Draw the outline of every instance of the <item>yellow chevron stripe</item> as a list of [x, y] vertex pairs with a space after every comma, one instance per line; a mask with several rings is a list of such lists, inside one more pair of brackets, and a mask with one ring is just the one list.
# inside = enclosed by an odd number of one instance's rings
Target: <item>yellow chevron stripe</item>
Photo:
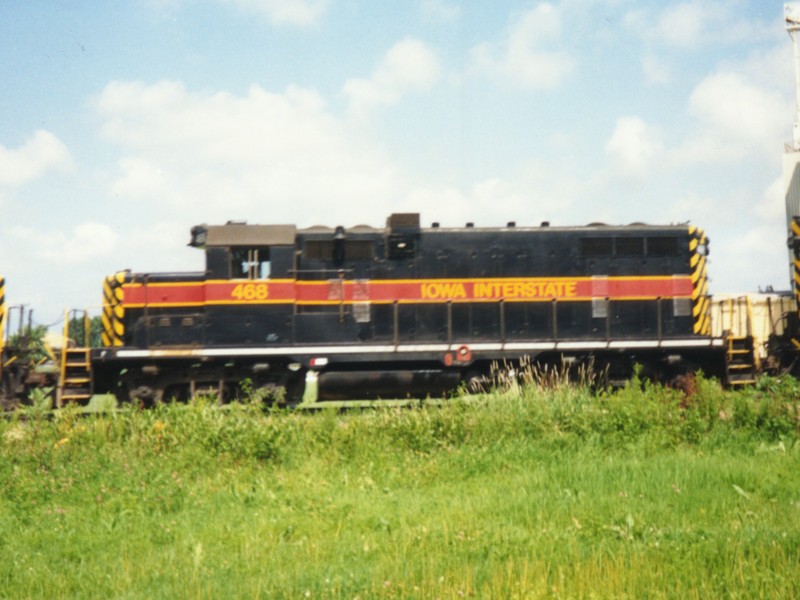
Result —
[[710, 301], [706, 300], [702, 313], [701, 318], [701, 332], [706, 333], [710, 333]]
[[112, 330], [111, 324], [112, 316], [112, 309], [111, 305], [113, 294], [111, 287], [112, 278], [106, 277], [103, 283], [103, 309], [101, 317], [102, 330], [101, 337], [102, 346], [111, 346]]
[[699, 274], [698, 280], [698, 284], [702, 281], [707, 281], [707, 269], [705, 263], [704, 263], [701, 268]]
[[708, 330], [707, 324], [704, 317], [694, 323], [693, 332], [699, 335], [708, 335]]
[[703, 278], [706, 278], [707, 272], [707, 261], [704, 257], [701, 263], [700, 268], [702, 275]]
[[707, 299], [703, 299], [703, 300], [697, 303], [693, 308], [693, 316], [695, 319], [699, 318], [707, 312], [708, 307], [708, 303]]
[[793, 234], [794, 235], [800, 237], [800, 222], [799, 224], [796, 217], [792, 220], [791, 225], [791, 230]]
[[692, 302], [693, 332], [700, 335], [710, 335], [710, 330], [709, 312], [710, 306], [708, 295], [707, 262], [705, 257], [698, 252], [699, 245], [707, 243], [707, 239], [703, 230], [695, 227], [689, 227], [690, 238], [689, 243], [690, 258], [689, 263], [691, 271], [690, 276], [693, 288], [691, 296]]
[[698, 267], [691, 275], [691, 279], [694, 286], [697, 287], [700, 281], [706, 278], [706, 264], [703, 260]]
[[126, 310], [121, 305], [124, 294], [122, 287], [126, 280], [127, 272], [121, 271], [105, 278], [103, 285], [103, 306], [102, 323], [103, 329], [102, 336], [103, 344], [107, 346], [121, 346], [125, 328], [123, 319]]
[[708, 308], [709, 304], [707, 296], [701, 300], [697, 305], [697, 310], [693, 311], [694, 312], [693, 316], [698, 318], [702, 316], [703, 317], [708, 318]]

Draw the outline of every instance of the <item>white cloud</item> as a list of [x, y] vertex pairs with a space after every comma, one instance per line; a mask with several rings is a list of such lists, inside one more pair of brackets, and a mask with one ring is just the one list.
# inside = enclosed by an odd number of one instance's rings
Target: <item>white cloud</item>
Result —
[[330, 0], [225, 0], [226, 2], [235, 4], [246, 10], [262, 14], [275, 24], [309, 25], [317, 21], [325, 12]]
[[760, 21], [749, 16], [745, 17], [740, 16], [745, 11], [736, 11], [738, 2], [711, 0], [691, 0], [683, 2], [658, 4], [659, 9], [637, 8], [628, 11], [623, 18], [623, 22], [629, 30], [636, 33], [646, 40], [675, 50], [692, 50], [722, 44], [750, 43], [755, 39], [763, 37], [767, 39], [774, 37], [774, 20]]
[[472, 49], [474, 68], [482, 72], [499, 75], [522, 87], [532, 89], [554, 89], [570, 76], [575, 67], [575, 61], [567, 52], [551, 49], [562, 37], [562, 18], [558, 8], [548, 3], [542, 3], [533, 9], [522, 14], [515, 18], [509, 29], [507, 39], [501, 44], [482, 43]]
[[37, 130], [21, 147], [15, 150], [6, 148], [0, 144], [0, 186], [18, 187], [25, 184], [39, 177], [49, 170], [63, 170], [69, 168], [72, 163], [69, 152], [64, 144], [53, 134], [44, 130]]
[[684, 48], [692, 48], [702, 43], [704, 36], [707, 19], [711, 16], [705, 7], [697, 3], [682, 3], [669, 6], [657, 18], [656, 28], [662, 40], [669, 45]]
[[[300, 215], [323, 221], [353, 214], [359, 221], [385, 218], [384, 209], [375, 206], [374, 198], [389, 199], [398, 186], [394, 167], [383, 158], [379, 149], [359, 142], [345, 124], [328, 113], [324, 102], [316, 92], [293, 86], [282, 93], [272, 93], [254, 85], [245, 96], [222, 93], [191, 93], [179, 82], [163, 82], [149, 86], [136, 82], [115, 82], [107, 85], [94, 104], [103, 122], [102, 134], [122, 148], [118, 175], [111, 185], [115, 196], [135, 201], [157, 203], [163, 218], [171, 218], [189, 208], [196, 219], [221, 220], [240, 218], [270, 222], [295, 222]], [[317, 206], [319, 215], [312, 217], [304, 207]]]
[[639, 174], [652, 164], [659, 154], [663, 153], [663, 144], [657, 129], [648, 125], [639, 117], [621, 117], [617, 119], [615, 128], [605, 147], [605, 151], [614, 158], [623, 172], [630, 174]]
[[85, 222], [74, 227], [68, 236], [60, 231], [39, 229], [35, 230], [27, 227], [19, 226], [10, 228], [10, 234], [20, 242], [29, 246], [32, 253], [52, 263], [61, 264], [76, 264], [101, 256], [111, 254], [117, 242], [117, 236], [109, 226], [95, 222]]
[[431, 88], [440, 77], [440, 65], [436, 54], [420, 40], [406, 39], [394, 45], [387, 53], [370, 79], [350, 79], [345, 84], [343, 90], [350, 100], [352, 113], [362, 115], [377, 107], [395, 104], [406, 94]]
[[[535, 178], [539, 187], [529, 186], [524, 182], [496, 177], [475, 182], [462, 188], [455, 186], [433, 186], [416, 188], [406, 195], [400, 202], [396, 210], [421, 213], [426, 223], [437, 221], [444, 226], [460, 227], [469, 222], [473, 222], [477, 226], [502, 226], [511, 221], [515, 221], [522, 225], [530, 225], [530, 219], [547, 219], [558, 216], [568, 203], [562, 195], [541, 189], [549, 184], [545, 174]], [[536, 214], [532, 214], [532, 207], [535, 207]], [[558, 200], [553, 197], [559, 195]]]
[[780, 94], [770, 92], [751, 84], [738, 74], [733, 72], [725, 72], [706, 77], [693, 91], [689, 100], [690, 108], [692, 112], [705, 118], [715, 126], [736, 136], [748, 139], [760, 139], [765, 132], [774, 132], [778, 122], [784, 120], [782, 115], [779, 120], [772, 117], [776, 114], [780, 114], [785, 104]]
[[776, 91], [754, 83], [739, 72], [725, 71], [708, 76], [696, 86], [689, 98], [688, 110], [698, 121], [699, 125], [697, 133], [688, 138], [680, 153], [682, 160], [687, 162], [739, 160], [746, 156], [757, 156], [761, 154], [778, 151], [784, 131], [788, 132], [787, 115], [791, 114], [791, 106], [784, 95]]

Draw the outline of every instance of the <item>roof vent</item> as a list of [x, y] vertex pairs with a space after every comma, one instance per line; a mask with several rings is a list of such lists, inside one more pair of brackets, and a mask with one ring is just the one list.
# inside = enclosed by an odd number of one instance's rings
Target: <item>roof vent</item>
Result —
[[411, 228], [418, 229], [420, 226], [420, 217], [419, 213], [392, 213], [387, 220], [387, 226], [392, 229], [401, 228]]
[[474, 223], [472, 222], [467, 222], [466, 225], [467, 228], [474, 228]]
[[438, 228], [440, 227], [440, 223], [438, 222], [433, 222], [432, 224], [432, 228]]
[[516, 227], [516, 222], [514, 221], [510, 221], [507, 223], [507, 227], [510, 228], [512, 228]]
[[542, 221], [540, 226], [544, 228], [546, 227], [550, 227], [550, 222], [548, 221]]

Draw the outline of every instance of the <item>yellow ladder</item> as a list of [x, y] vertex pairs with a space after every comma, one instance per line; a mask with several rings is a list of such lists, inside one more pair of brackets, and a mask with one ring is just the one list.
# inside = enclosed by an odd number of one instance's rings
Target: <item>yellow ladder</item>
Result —
[[752, 336], [740, 337], [729, 335], [728, 339], [727, 358], [726, 362], [727, 372], [727, 381], [729, 385], [734, 386], [746, 385], [755, 383], [757, 371], [753, 340]]
[[[62, 406], [68, 402], [74, 402], [84, 405], [88, 403], [93, 394], [93, 380], [91, 362], [91, 349], [89, 345], [91, 326], [87, 311], [72, 311], [66, 310], [65, 314], [63, 340], [61, 353], [60, 376], [58, 399], [58, 405]], [[82, 314], [84, 347], [71, 347], [70, 333], [70, 325], [71, 321], [80, 319]]]
[[745, 296], [735, 300], [735, 305], [733, 299], [728, 299], [728, 327], [726, 363], [727, 383], [732, 386], [739, 386], [752, 384], [756, 382], [757, 374], [760, 369], [759, 358], [756, 353], [752, 326], [753, 318], [752, 304], [749, 297]]

